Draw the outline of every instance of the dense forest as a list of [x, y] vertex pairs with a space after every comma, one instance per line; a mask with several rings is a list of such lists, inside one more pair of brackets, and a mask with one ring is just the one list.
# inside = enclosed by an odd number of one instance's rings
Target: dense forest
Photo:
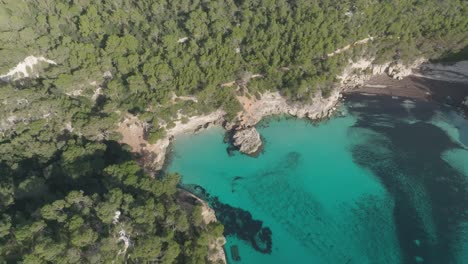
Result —
[[21, 259], [25, 263], [168, 263], [204, 263], [209, 252], [208, 246], [224, 233], [222, 225], [217, 223], [205, 224], [202, 218], [200, 205], [184, 206], [180, 201], [177, 187], [179, 175], [167, 175], [162, 179], [156, 180], [143, 172], [139, 165], [133, 160], [129, 152], [113, 141], [95, 142], [71, 135], [62, 135], [68, 140], [47, 161], [38, 157], [10, 157], [0, 162], [0, 262], [15, 263]]
[[[317, 93], [326, 96], [336, 81], [336, 77], [351, 60], [370, 57], [377, 63], [387, 61], [410, 61], [418, 57], [435, 58], [465, 50], [468, 43], [468, 2], [463, 0], [323, 0], [319, 1], [243, 0], [208, 1], [192, 0], [26, 0], [0, 0], [0, 75], [4, 74], [28, 56], [46, 57], [57, 64], [41, 63], [33, 69], [35, 78], [8, 77], [0, 80], [0, 262], [51, 263], [106, 263], [111, 261], [137, 263], [205, 263], [209, 241], [222, 233], [222, 226], [201, 224], [199, 210], [183, 208], [178, 200], [178, 175], [159, 177], [146, 174], [134, 161], [126, 148], [118, 145], [115, 124], [130, 112], [148, 123], [149, 137], [154, 141], [164, 134], [162, 126], [171, 126], [178, 114], [189, 116], [223, 108], [231, 119], [240, 108], [235, 96], [237, 88], [221, 85], [234, 80], [249, 79], [254, 74], [262, 74], [261, 78], [251, 79], [247, 87], [252, 92], [276, 89], [291, 100], [307, 100]], [[370, 39], [361, 45], [353, 45], [349, 50], [333, 55], [334, 51], [364, 39]], [[191, 100], [177, 100], [175, 96], [196, 96], [198, 103]], [[131, 241], [126, 250], [125, 237]]]

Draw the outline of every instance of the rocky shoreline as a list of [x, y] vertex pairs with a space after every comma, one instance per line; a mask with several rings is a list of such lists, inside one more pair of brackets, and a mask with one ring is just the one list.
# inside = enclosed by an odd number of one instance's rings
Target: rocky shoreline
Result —
[[[187, 122], [176, 121], [174, 127], [167, 130], [166, 136], [153, 144], [149, 144], [144, 138], [144, 124], [137, 117], [128, 115], [119, 125], [118, 131], [124, 136], [120, 142], [132, 146], [133, 152], [143, 154], [145, 159], [144, 165], [152, 171], [159, 171], [163, 169], [170, 144], [178, 135], [186, 133], [194, 133], [214, 125], [222, 125], [232, 136], [230, 143], [241, 152], [248, 155], [255, 156], [262, 150], [263, 144], [260, 135], [254, 126], [267, 116], [284, 114], [299, 118], [307, 118], [313, 120], [318, 120], [330, 117], [335, 112], [343, 94], [350, 92], [381, 94], [385, 94], [393, 96], [403, 96], [429, 100], [436, 99], [433, 94], [442, 94], [446, 97], [451, 97], [440, 92], [427, 89], [417, 90], [413, 87], [421, 87], [420, 83], [407, 83], [414, 78], [421, 78], [435, 83], [439, 77], [442, 83], [455, 74], [458, 78], [452, 81], [457, 83], [456, 106], [462, 108], [468, 115], [468, 91], [459, 88], [464, 86], [468, 87], [468, 76], [464, 73], [468, 71], [468, 63], [464, 61], [451, 65], [427, 63], [425, 59], [419, 59], [407, 66], [396, 62], [377, 65], [372, 64], [372, 60], [362, 60], [355, 62], [351, 62], [338, 78], [340, 82], [326, 99], [318, 94], [307, 103], [299, 102], [290, 102], [277, 91], [270, 91], [254, 96], [247, 93], [237, 98], [242, 108], [233, 122], [225, 121], [225, 111], [219, 110], [207, 115], [190, 117]], [[437, 89], [443, 90], [440, 85]], [[447, 93], [454, 94], [453, 90]]]
[[237, 147], [240, 152], [248, 155], [255, 156], [262, 147], [263, 143], [259, 134], [254, 126], [266, 116], [286, 114], [298, 118], [307, 118], [311, 120], [318, 120], [330, 117], [335, 112], [342, 97], [342, 93], [354, 87], [362, 85], [374, 76], [384, 74], [393, 79], [400, 80], [412, 73], [412, 69], [417, 68], [427, 60], [419, 59], [412, 64], [407, 66], [400, 63], [388, 63], [381, 65], [373, 65], [371, 60], [361, 60], [354, 63], [352, 61], [339, 78], [340, 82], [326, 99], [318, 94], [307, 103], [297, 102], [289, 102], [278, 92], [266, 92], [258, 96], [246, 95], [236, 97], [244, 109], [237, 115], [235, 123], [224, 127], [228, 130], [233, 130], [234, 138], [233, 145]]
[[[226, 122], [224, 111], [218, 110], [208, 115], [190, 117], [188, 122], [183, 123], [177, 120], [174, 127], [167, 130], [166, 136], [153, 144], [149, 144], [144, 138], [144, 123], [134, 116], [128, 115], [119, 125], [118, 131], [123, 135], [121, 142], [130, 146], [135, 153], [140, 153], [146, 160], [143, 165], [149, 167], [151, 171], [160, 171], [166, 163], [169, 147], [172, 141], [180, 134], [197, 132], [215, 125], [221, 125], [232, 135], [231, 142], [240, 152], [256, 157], [263, 148], [263, 143], [260, 135], [254, 126], [266, 116], [286, 114], [298, 118], [307, 118], [313, 120], [319, 120], [333, 115], [345, 92], [361, 92], [355, 88], [364, 86], [373, 77], [383, 75], [395, 80], [400, 80], [413, 74], [413, 69], [419, 69], [425, 60], [421, 59], [408, 66], [397, 63], [388, 63], [381, 65], [373, 65], [369, 59], [351, 63], [338, 78], [340, 82], [327, 99], [318, 94], [307, 103], [295, 102], [289, 102], [278, 92], [269, 91], [257, 96], [246, 95], [237, 97], [243, 109], [237, 116], [234, 122]], [[216, 249], [217, 254], [212, 257], [222, 261], [226, 258]], [[465, 98], [462, 103], [466, 108], [468, 114], [468, 90]], [[215, 248], [222, 248], [222, 243], [216, 243]], [[369, 87], [382, 87], [379, 83]], [[442, 67], [436, 67], [439, 71]], [[375, 93], [381, 93], [381, 89]]]
[[266, 116], [286, 114], [298, 118], [307, 118], [311, 120], [318, 120], [330, 117], [335, 112], [344, 92], [363, 84], [374, 76], [383, 74], [399, 80], [411, 74], [413, 69], [418, 68], [426, 60], [420, 59], [408, 66], [398, 63], [388, 63], [380, 65], [374, 65], [371, 60], [362, 60], [355, 62], [351, 62], [338, 78], [340, 82], [326, 99], [318, 94], [307, 103], [299, 102], [290, 102], [277, 91], [270, 91], [254, 96], [247, 93], [237, 97], [243, 109], [237, 115], [233, 122], [227, 122], [224, 117], [226, 112], [219, 110], [207, 115], [190, 117], [188, 122], [183, 123], [177, 120], [174, 127], [166, 131], [166, 136], [153, 144], [149, 144], [144, 138], [144, 130], [145, 124], [129, 114], [119, 125], [118, 131], [123, 135], [121, 142], [130, 146], [133, 152], [143, 154], [145, 167], [149, 167], [151, 171], [159, 171], [163, 169], [170, 144], [178, 135], [186, 133], [194, 133], [214, 125], [221, 125], [233, 135], [231, 142], [235, 148], [247, 155], [256, 156], [262, 148], [261, 136], [254, 126]]

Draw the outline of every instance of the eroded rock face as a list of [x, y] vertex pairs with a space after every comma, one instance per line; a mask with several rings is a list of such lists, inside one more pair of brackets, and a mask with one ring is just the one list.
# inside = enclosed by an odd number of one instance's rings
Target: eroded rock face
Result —
[[396, 64], [389, 66], [387, 72], [388, 76], [392, 77], [393, 79], [400, 80], [407, 76], [411, 75], [412, 71], [412, 67], [410, 66], [406, 66], [402, 64]]
[[338, 88], [332, 91], [331, 95], [324, 99], [319, 93], [307, 103], [295, 102], [290, 102], [278, 92], [266, 92], [255, 97], [239, 96], [237, 98], [244, 109], [238, 115], [235, 123], [229, 123], [225, 125], [225, 130], [236, 130], [233, 137], [233, 145], [239, 148], [240, 152], [253, 156], [255, 156], [260, 152], [262, 145], [261, 137], [254, 127], [261, 120], [266, 116], [286, 114], [299, 118], [308, 118], [313, 120], [325, 118], [332, 114], [341, 97], [341, 89]]
[[[427, 61], [425, 58], [421, 58], [417, 59], [411, 64], [405, 64], [401, 62], [397, 61], [388, 62], [381, 64], [373, 64], [374, 58], [368, 59], [362, 59], [355, 62], [351, 61], [349, 65], [346, 67], [341, 75], [337, 76], [341, 81], [341, 85], [345, 87], [350, 87], [362, 85], [372, 77], [372, 76], [377, 75], [385, 74], [394, 79], [400, 80], [412, 74], [413, 73], [413, 69], [418, 68]], [[358, 73], [355, 73], [357, 69]]]
[[396, 62], [389, 64], [389, 65], [387, 69], [387, 75], [397, 80], [401, 80], [406, 77], [413, 74], [413, 69], [418, 68], [424, 63], [428, 61], [424, 58], [420, 58], [415, 60], [412, 64], [404, 64], [400, 62]]
[[245, 154], [254, 156], [258, 154], [258, 153], [261, 149], [262, 145], [262, 143], [260, 135], [256, 129], [254, 128], [256, 127], [251, 127], [249, 128], [248, 128], [236, 131], [233, 137], [233, 145], [237, 147], [239, 147], [239, 151]]
[[243, 108], [243, 111], [238, 114], [237, 119], [238, 126], [242, 128], [253, 127], [264, 117], [273, 115], [286, 114], [300, 118], [318, 119], [327, 117], [331, 113], [341, 97], [340, 94], [340, 89], [336, 88], [327, 99], [318, 94], [307, 103], [293, 102], [288, 102], [285, 97], [281, 96], [278, 92], [266, 92], [260, 95], [258, 99], [251, 97], [239, 96], [237, 97]]

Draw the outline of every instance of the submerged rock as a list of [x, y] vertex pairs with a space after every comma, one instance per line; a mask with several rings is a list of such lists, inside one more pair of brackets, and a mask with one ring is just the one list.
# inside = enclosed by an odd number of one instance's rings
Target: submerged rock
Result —
[[259, 133], [258, 132], [254, 127], [250, 127], [250, 128], [239, 130], [234, 133], [233, 138], [233, 145], [239, 148], [240, 152], [250, 155], [254, 156], [261, 150], [262, 144], [261, 138]]
[[424, 259], [423, 258], [419, 256], [415, 256], [415, 262], [418, 263], [423, 263], [424, 261]]
[[462, 104], [466, 107], [468, 107], [468, 95], [463, 102]]

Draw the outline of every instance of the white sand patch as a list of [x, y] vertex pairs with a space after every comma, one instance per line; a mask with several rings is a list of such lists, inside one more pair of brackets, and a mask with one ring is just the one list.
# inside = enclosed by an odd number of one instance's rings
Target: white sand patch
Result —
[[[34, 66], [41, 62], [45, 62], [53, 65], [57, 65], [56, 61], [45, 59], [47, 58], [42, 57], [28, 56], [14, 68], [10, 70], [7, 74], [3, 75], [0, 76], [0, 80], [1, 79], [7, 80], [11, 78], [14, 80], [18, 80], [18, 79], [30, 77], [33, 74]], [[34, 77], [38, 77], [37, 73]]]

